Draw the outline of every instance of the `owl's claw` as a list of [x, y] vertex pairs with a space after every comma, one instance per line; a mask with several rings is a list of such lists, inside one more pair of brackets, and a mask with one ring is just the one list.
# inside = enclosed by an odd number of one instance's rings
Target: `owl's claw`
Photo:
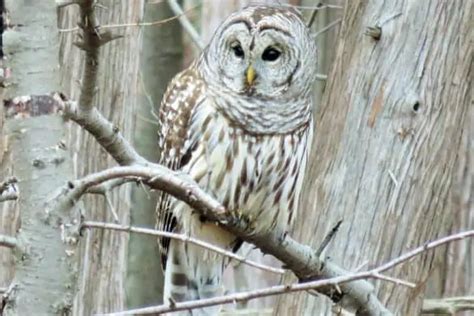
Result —
[[248, 234], [252, 234], [255, 230], [255, 222], [252, 216], [243, 213], [239, 210], [232, 210], [228, 211], [228, 216], [229, 220], [228, 222], [235, 226], [237, 226], [241, 228], [247, 232]]

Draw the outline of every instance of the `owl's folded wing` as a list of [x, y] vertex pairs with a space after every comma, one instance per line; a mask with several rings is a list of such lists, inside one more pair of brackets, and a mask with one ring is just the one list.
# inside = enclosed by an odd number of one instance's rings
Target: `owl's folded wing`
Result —
[[[165, 166], [173, 170], [179, 170], [186, 166], [189, 162], [196, 144], [199, 140], [197, 135], [191, 135], [190, 130], [190, 126], [193, 112], [196, 107], [203, 99], [203, 95], [204, 85], [198, 73], [190, 67], [176, 76], [169, 85], [161, 104], [159, 114], [159, 120], [160, 128], [159, 133], [160, 163]], [[162, 191], [159, 195], [156, 210], [156, 228], [163, 231], [172, 232], [176, 229], [177, 223], [177, 219], [171, 208], [172, 197]], [[159, 238], [159, 246], [163, 270], [166, 266], [167, 255], [170, 242], [169, 238]]]

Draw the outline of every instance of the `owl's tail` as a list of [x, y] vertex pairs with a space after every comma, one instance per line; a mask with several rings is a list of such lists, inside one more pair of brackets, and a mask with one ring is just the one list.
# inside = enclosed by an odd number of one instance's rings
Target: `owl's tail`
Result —
[[[164, 303], [189, 301], [213, 297], [221, 295], [223, 291], [222, 280], [224, 264], [224, 258], [213, 253], [203, 252], [203, 248], [173, 240], [170, 244], [166, 266], [165, 274], [164, 297]], [[214, 306], [175, 313], [171, 315], [188, 316], [210, 316], [217, 315], [220, 310], [220, 306]]]

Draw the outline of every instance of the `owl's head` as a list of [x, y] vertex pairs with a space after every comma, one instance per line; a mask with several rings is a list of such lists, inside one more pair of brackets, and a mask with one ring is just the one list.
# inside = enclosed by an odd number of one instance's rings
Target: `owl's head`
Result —
[[273, 6], [251, 6], [229, 16], [221, 25], [216, 32], [203, 56], [203, 60], [208, 69], [206, 81], [220, 87], [225, 87], [236, 93], [268, 100], [277, 99], [292, 99], [307, 95], [311, 89], [316, 73], [316, 63], [317, 51], [315, 43], [300, 15], [292, 9]]

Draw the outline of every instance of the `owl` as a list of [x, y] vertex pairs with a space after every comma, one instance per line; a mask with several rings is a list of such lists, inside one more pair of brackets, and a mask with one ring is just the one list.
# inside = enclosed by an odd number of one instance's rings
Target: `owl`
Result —
[[[251, 6], [229, 16], [219, 27], [200, 57], [172, 80], [162, 101], [159, 116], [159, 144], [161, 152], [160, 162], [172, 169], [186, 173], [203, 189], [223, 204], [228, 212], [246, 220], [253, 231], [258, 233], [276, 229], [287, 232], [296, 218], [301, 189], [313, 132], [312, 103], [312, 88], [316, 75], [317, 49], [308, 29], [299, 14], [292, 9], [273, 6]], [[178, 302], [213, 297], [221, 294], [223, 290], [222, 278], [226, 260], [220, 255], [179, 241], [163, 238], [159, 242], [165, 275], [164, 302]], [[242, 242], [218, 224], [205, 219], [185, 203], [163, 193], [157, 204], [157, 227], [162, 230], [182, 233], [227, 249], [237, 250]], [[219, 310], [215, 306], [198, 310], [188, 311], [181, 315], [215, 315]]]

